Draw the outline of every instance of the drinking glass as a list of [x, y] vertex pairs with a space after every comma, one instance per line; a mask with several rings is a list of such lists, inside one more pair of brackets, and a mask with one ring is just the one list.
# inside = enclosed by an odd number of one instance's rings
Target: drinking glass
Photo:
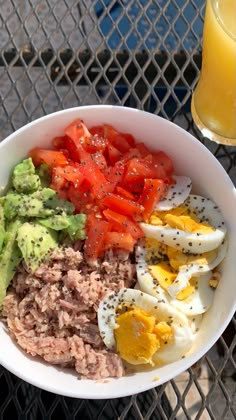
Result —
[[196, 125], [204, 136], [218, 143], [229, 145], [236, 145], [236, 0], [207, 0], [203, 34], [203, 43], [202, 66], [198, 83], [192, 97], [191, 106], [192, 117]]

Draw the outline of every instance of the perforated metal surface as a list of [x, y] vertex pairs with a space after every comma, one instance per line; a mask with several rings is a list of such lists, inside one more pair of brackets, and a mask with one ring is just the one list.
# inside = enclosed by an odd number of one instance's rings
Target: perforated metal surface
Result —
[[[0, 2], [0, 140], [26, 123], [38, 117], [60, 109], [80, 105], [101, 103], [118, 104], [140, 108], [168, 118], [197, 136], [190, 113], [190, 98], [199, 71], [201, 59], [201, 41], [205, 0], [119, 0], [79, 0], [6, 0]], [[28, 385], [0, 367], [0, 418], [5, 419], [119, 419], [193, 419], [218, 418], [232, 419], [236, 417], [235, 373], [236, 369], [235, 353], [236, 349], [236, 323], [233, 319], [225, 334], [208, 354], [183, 376], [143, 394], [112, 401], [88, 401], [59, 397]], [[235, 183], [236, 180], [236, 149], [216, 145], [205, 139], [199, 139], [204, 142], [224, 166]], [[206, 379], [208, 386], [204, 386]]]

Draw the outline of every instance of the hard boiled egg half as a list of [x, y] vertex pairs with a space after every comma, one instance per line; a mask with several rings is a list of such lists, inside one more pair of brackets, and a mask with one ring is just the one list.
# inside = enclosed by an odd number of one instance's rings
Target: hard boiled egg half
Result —
[[148, 293], [171, 304], [188, 315], [195, 315], [204, 313], [211, 305], [214, 295], [214, 290], [210, 287], [213, 275], [212, 271], [219, 265], [226, 255], [227, 250], [226, 227], [220, 210], [212, 201], [200, 196], [190, 195], [182, 205], [166, 211], [153, 212], [149, 222], [141, 225], [146, 238], [140, 246], [136, 248], [137, 273], [139, 288]]
[[98, 310], [98, 325], [101, 336], [107, 348], [115, 350], [123, 360], [133, 365], [149, 364], [152, 366], [162, 364], [170, 363], [178, 360], [186, 354], [191, 347], [194, 336], [189, 321], [186, 316], [165, 302], [161, 301], [139, 290], [125, 288], [117, 292], [107, 294], [100, 302]]
[[149, 238], [153, 238], [167, 245], [182, 251], [197, 254], [210, 251], [217, 248], [223, 241], [226, 234], [226, 228], [222, 214], [216, 204], [209, 199], [195, 195], [189, 195], [182, 205], [167, 211], [154, 212], [151, 216], [150, 223], [141, 223], [141, 227], [145, 236]]

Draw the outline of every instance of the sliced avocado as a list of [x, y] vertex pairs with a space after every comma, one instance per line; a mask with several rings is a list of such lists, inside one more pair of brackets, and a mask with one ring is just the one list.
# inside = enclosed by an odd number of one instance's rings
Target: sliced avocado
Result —
[[67, 216], [67, 218], [70, 224], [69, 225], [65, 230], [65, 232], [69, 235], [70, 239], [74, 241], [79, 240], [85, 239], [86, 238], [85, 225], [86, 219], [86, 215], [82, 213], [81, 214], [71, 215], [72, 216]]
[[30, 194], [28, 195], [11, 192], [6, 195], [4, 206], [5, 217], [9, 220], [11, 220], [18, 216], [21, 217], [44, 217], [52, 215], [54, 213], [53, 210], [45, 209], [44, 202], [37, 197], [36, 193]]
[[13, 171], [12, 182], [13, 186], [17, 192], [24, 193], [30, 193], [37, 190], [41, 185], [40, 179], [38, 175], [36, 174], [35, 173], [35, 168], [34, 166], [31, 158], [30, 158], [23, 160], [20, 164], [16, 165]]
[[16, 191], [19, 192], [26, 193], [30, 193], [37, 190], [41, 187], [40, 179], [38, 175], [34, 174], [35, 175], [24, 175], [13, 178], [13, 185]]
[[64, 215], [57, 215], [42, 219], [37, 219], [37, 222], [46, 227], [54, 230], [59, 231], [63, 230], [62, 239], [65, 238], [65, 234], [69, 236], [72, 241], [75, 241], [81, 239], [85, 239], [86, 235], [85, 230], [85, 226], [86, 218], [85, 214], [81, 214], [71, 215], [67, 216], [65, 213]]
[[6, 292], [9, 285], [22, 258], [21, 252], [17, 245], [16, 238], [18, 231], [22, 225], [22, 221], [18, 219], [9, 224], [6, 234], [5, 233], [4, 247], [0, 256], [0, 307], [1, 307], [3, 300], [6, 295]]
[[16, 240], [23, 256], [25, 262], [29, 269], [33, 272], [37, 269], [40, 264], [45, 258], [49, 252], [51, 250], [57, 247], [57, 237], [56, 232], [49, 229], [37, 223], [32, 223], [26, 222], [19, 228]]
[[60, 199], [57, 195], [56, 193], [55, 195], [49, 198], [45, 203], [45, 207], [51, 209], [53, 209], [55, 214], [61, 214], [65, 213], [71, 215], [69, 214], [73, 214], [74, 210], [74, 206], [68, 201]]
[[51, 182], [51, 172], [50, 168], [47, 164], [43, 163], [36, 169], [36, 173], [37, 173], [40, 179], [41, 185], [44, 188], [49, 186]]
[[3, 246], [3, 245], [5, 238], [5, 219], [3, 206], [0, 203], [0, 253], [1, 253]]
[[30, 175], [35, 174], [35, 167], [31, 158], [27, 158], [15, 166], [13, 172], [13, 177], [15, 177], [23, 175]]
[[22, 194], [14, 192], [8, 193], [5, 198], [4, 207], [5, 216], [9, 221], [18, 216], [21, 217], [47, 217], [56, 214], [61, 214], [65, 212], [68, 214], [72, 214], [74, 210], [74, 206], [70, 202], [60, 199], [57, 195], [55, 191], [49, 188], [44, 188], [31, 194]]
[[64, 215], [55, 215], [50, 217], [42, 219], [38, 219], [37, 222], [46, 227], [57, 231], [65, 229], [70, 225], [70, 223], [68, 219], [68, 216]]

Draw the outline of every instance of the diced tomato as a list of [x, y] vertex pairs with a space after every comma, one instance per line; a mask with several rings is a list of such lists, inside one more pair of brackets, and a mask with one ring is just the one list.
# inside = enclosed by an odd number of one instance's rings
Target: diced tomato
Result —
[[105, 174], [108, 180], [107, 191], [109, 192], [113, 192], [116, 187], [121, 184], [122, 181], [125, 168], [124, 163], [120, 161], [119, 161], [112, 167], [108, 168], [108, 169]]
[[58, 150], [63, 149], [65, 148], [65, 144], [66, 136], [59, 136], [54, 138], [53, 137], [52, 143], [53, 147]]
[[132, 148], [135, 147], [135, 140], [133, 136], [129, 133], [122, 133], [122, 135]]
[[141, 158], [141, 154], [139, 150], [135, 147], [136, 148], [131, 148], [127, 153], [123, 154], [121, 160], [125, 162], [127, 162], [131, 159], [136, 158]]
[[144, 209], [145, 208], [141, 205], [131, 200], [126, 199], [118, 195], [112, 193], [107, 195], [103, 201], [103, 205], [111, 209], [112, 210], [125, 215], [136, 217], [137, 215], [141, 215]]
[[140, 227], [138, 223], [134, 222], [130, 217], [120, 214], [109, 209], [107, 209], [103, 211], [104, 217], [108, 220], [115, 231], [122, 232], [130, 233], [131, 234], [133, 238], [138, 239], [142, 237], [143, 237], [143, 232]]
[[67, 126], [65, 130], [65, 134], [70, 138], [71, 138], [76, 145], [80, 144], [83, 145], [85, 141], [85, 139], [88, 139], [92, 137], [91, 133], [89, 131], [81, 119], [76, 119], [76, 120], [71, 123], [71, 124]]
[[153, 211], [155, 206], [161, 198], [165, 192], [166, 187], [164, 182], [162, 180], [156, 179], [145, 179], [144, 184], [144, 186], [142, 194], [139, 199], [139, 203], [144, 206], [143, 218], [147, 221]]
[[107, 189], [106, 191], [107, 180], [96, 164], [93, 160], [91, 156], [88, 152], [84, 150], [82, 146], [78, 146], [81, 162], [79, 166], [81, 172], [86, 180], [90, 183], [92, 191], [93, 191], [94, 195], [97, 195], [98, 199], [102, 198], [108, 191]]
[[100, 125], [98, 126], [94, 126], [89, 129], [90, 133], [93, 135], [97, 135], [102, 138], [104, 138], [104, 126]]
[[128, 152], [130, 148], [130, 144], [129, 143], [124, 136], [115, 129], [111, 125], [105, 124], [104, 127], [104, 138], [108, 140], [108, 142], [121, 152], [124, 153]]
[[136, 199], [134, 195], [135, 194], [133, 194], [125, 189], [119, 186], [116, 186], [116, 190], [117, 194], [123, 197], [128, 199], [133, 200], [135, 201]]
[[59, 166], [63, 166], [65, 165], [69, 162], [63, 152], [54, 150], [50, 150], [39, 148], [36, 147], [29, 152], [28, 156], [32, 158], [33, 162], [36, 167], [44, 163], [51, 166], [54, 165]]
[[125, 230], [126, 232], [131, 234], [133, 238], [137, 239], [136, 240], [143, 237], [144, 235], [142, 230], [139, 224], [133, 220], [132, 219], [131, 217], [127, 217], [125, 228]]
[[70, 184], [67, 190], [67, 199], [69, 199], [72, 203], [77, 211], [84, 211], [87, 213], [94, 205], [94, 196], [91, 191], [91, 186], [89, 182], [85, 179], [81, 183], [78, 188], [77, 186]]
[[122, 153], [113, 145], [109, 142], [108, 141], [107, 150], [108, 156], [110, 164], [113, 165], [122, 158]]
[[105, 241], [107, 242], [106, 237], [106, 235], [110, 228], [110, 226], [109, 222], [99, 219], [94, 218], [94, 222], [90, 226], [88, 229], [87, 236], [84, 247], [85, 256], [87, 260], [92, 259], [96, 259], [100, 256], [104, 249]]
[[105, 249], [115, 248], [124, 249], [130, 252], [134, 251], [133, 250], [134, 245], [136, 241], [132, 236], [130, 233], [110, 232], [106, 232], [104, 240], [104, 245], [103, 245]]
[[[68, 165], [62, 168], [64, 170], [59, 174], [63, 177], [68, 181], [71, 182], [77, 187], [81, 184], [84, 178], [79, 169], [78, 163], [77, 166], [73, 165]], [[54, 170], [56, 169], [54, 168], [53, 168]]]
[[95, 134], [95, 135], [92, 136], [88, 138], [85, 138], [83, 145], [86, 151], [91, 152], [89, 153], [94, 153], [98, 151], [104, 151], [107, 145], [107, 140]]
[[126, 172], [123, 179], [123, 183], [124, 187], [128, 189], [132, 192], [141, 192], [143, 188], [145, 178], [152, 178], [165, 179], [166, 175], [165, 171], [162, 166], [155, 166], [149, 162], [144, 160], [145, 159], [140, 159], [134, 158], [127, 163], [127, 167]]
[[166, 153], [162, 151], [158, 151], [160, 152], [152, 153], [154, 166], [159, 168], [162, 167], [165, 171], [167, 175], [172, 175], [174, 172], [173, 162], [172, 161]]
[[107, 163], [105, 158], [101, 151], [97, 151], [96, 153], [91, 154], [91, 157], [101, 171], [103, 171], [107, 169]]
[[51, 188], [56, 191], [61, 199], [66, 199], [67, 195], [67, 189], [69, 185], [69, 182], [65, 179], [63, 171], [63, 167], [57, 166], [59, 167], [52, 167], [51, 172], [51, 181], [50, 188]]
[[150, 154], [150, 151], [142, 141], [141, 143], [137, 143], [135, 147], [138, 149], [142, 157], [145, 157]]
[[119, 226], [126, 222], [127, 216], [121, 214], [114, 211], [110, 209], [107, 209], [102, 212], [107, 220], [113, 223], [116, 223], [118, 227]]
[[106, 250], [110, 248], [121, 248], [131, 252], [137, 239], [143, 237], [143, 232], [138, 222], [149, 218], [156, 204], [166, 194], [167, 186], [175, 182], [172, 176], [173, 172], [173, 164], [170, 158], [162, 151], [153, 153], [142, 143], [136, 143], [132, 134], [119, 132], [113, 127], [107, 124], [93, 127], [89, 130], [79, 118], [65, 128], [65, 135], [53, 138], [52, 144], [55, 150], [48, 150], [36, 148], [29, 152], [36, 166], [44, 162], [51, 166], [51, 187], [57, 191], [60, 197], [71, 201], [75, 208], [75, 213], [85, 212], [87, 216], [86, 226], [87, 238], [85, 242], [85, 258], [90, 259], [96, 259]]

